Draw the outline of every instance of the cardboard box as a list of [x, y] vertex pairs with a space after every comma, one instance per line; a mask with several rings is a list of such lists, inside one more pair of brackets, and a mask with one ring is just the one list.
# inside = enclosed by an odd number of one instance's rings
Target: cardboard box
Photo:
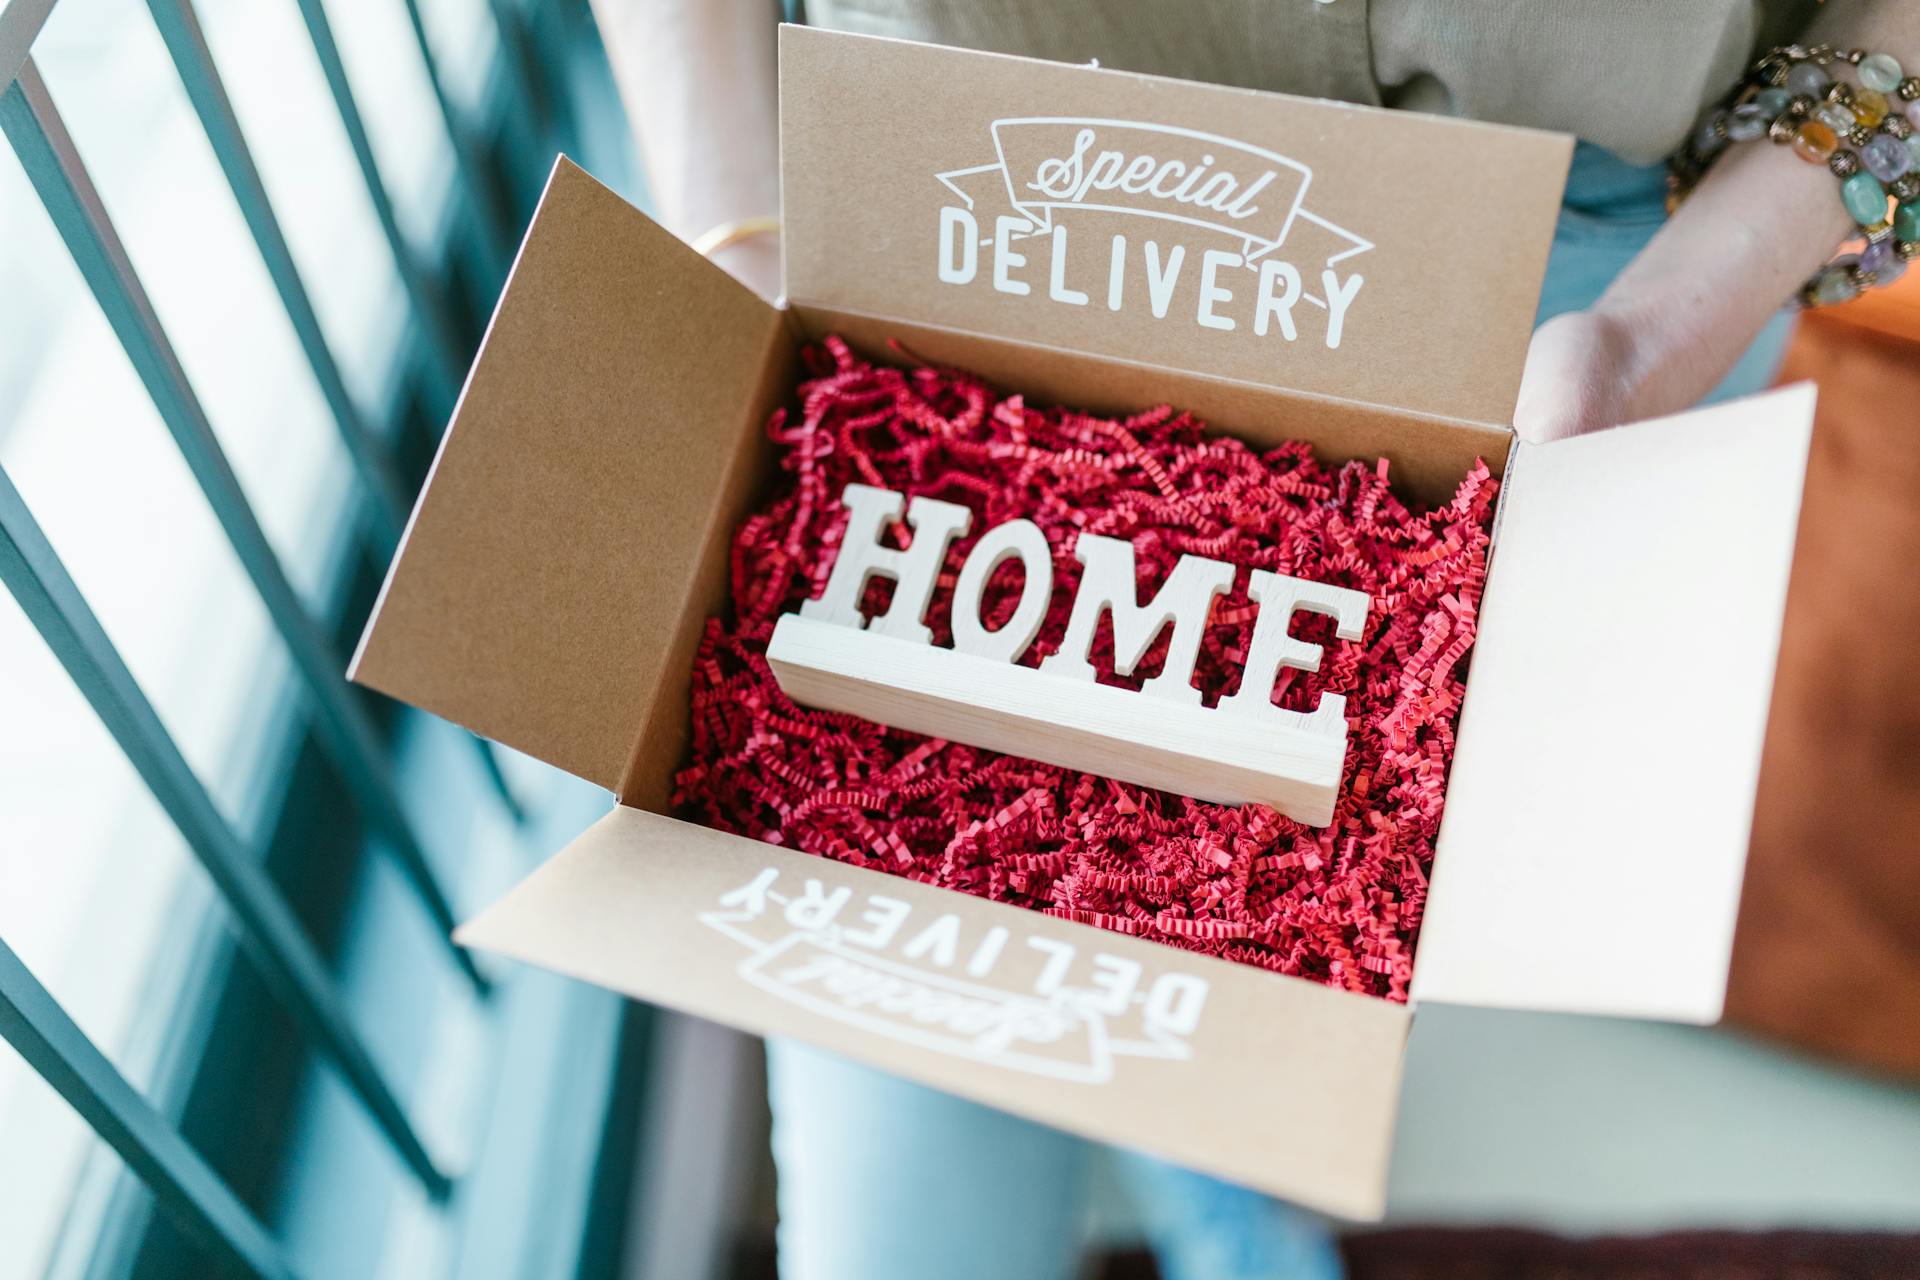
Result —
[[[620, 801], [610, 815], [461, 932], [464, 941], [758, 1033], [791, 1036], [1059, 1127], [1152, 1151], [1344, 1216], [1379, 1216], [1407, 1031], [1422, 1000], [1714, 1023], [1721, 1010], [1811, 421], [1805, 388], [1537, 448], [1512, 441], [1510, 417], [1571, 145], [1561, 136], [787, 27], [780, 40], [787, 306], [769, 307], [564, 160], [554, 171], [354, 665], [354, 678], [610, 788]], [[1346, 993], [707, 830], [666, 816], [672, 775], [686, 751], [689, 664], [703, 620], [723, 609], [728, 538], [771, 477], [763, 421], [795, 386], [797, 344], [834, 331], [883, 356], [888, 337], [1038, 398], [1113, 413], [1170, 401], [1257, 445], [1305, 437], [1328, 459], [1389, 457], [1402, 489], [1441, 499], [1480, 456], [1506, 480], [1410, 1007]]]

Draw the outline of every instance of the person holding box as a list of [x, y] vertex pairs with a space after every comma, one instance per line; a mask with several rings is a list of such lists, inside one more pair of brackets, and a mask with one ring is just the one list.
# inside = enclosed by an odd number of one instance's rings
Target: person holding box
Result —
[[[1513, 421], [1523, 438], [1553, 440], [1756, 390], [1768, 383], [1792, 322], [1787, 304], [1834, 305], [1899, 276], [1920, 230], [1920, 0], [1819, 4], [1726, 0], [1567, 6], [1464, 0], [1206, 0], [1177, 6], [1088, 0], [815, 0], [803, 18], [827, 27], [1563, 131], [1579, 138]], [[1083, 1141], [785, 1042], [768, 1045], [781, 1207], [781, 1273], [791, 1278], [1071, 1276], [1077, 1263], [1093, 1150]], [[778, 6], [760, 0], [593, 0], [663, 222], [768, 298], [780, 287], [774, 44]], [[1339, 1253], [1318, 1220], [1263, 1196], [1122, 1152], [1115, 1165], [1136, 1193], [1164, 1273], [1174, 1278], [1337, 1277]], [[1862, 238], [1860, 253], [1834, 259], [1837, 244]], [[1794, 1030], [1761, 1012], [1770, 1031]]]

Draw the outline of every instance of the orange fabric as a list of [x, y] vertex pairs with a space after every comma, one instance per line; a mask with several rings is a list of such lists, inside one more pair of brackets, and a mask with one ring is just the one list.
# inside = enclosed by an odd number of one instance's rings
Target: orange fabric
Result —
[[1773, 709], [1765, 751], [1750, 866], [1736, 940], [1728, 1008], [1729, 1022], [1871, 1069], [1920, 1079], [1920, 678], [1920, 348], [1869, 324], [1920, 336], [1920, 272], [1861, 312], [1851, 304], [1803, 321], [1783, 369], [1782, 380], [1817, 379], [1819, 409]]

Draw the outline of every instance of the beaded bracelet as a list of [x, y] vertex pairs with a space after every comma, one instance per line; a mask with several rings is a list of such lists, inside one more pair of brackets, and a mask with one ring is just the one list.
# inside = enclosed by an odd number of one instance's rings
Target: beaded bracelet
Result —
[[[1838, 256], [1813, 275], [1797, 294], [1802, 307], [1822, 306], [1851, 300], [1867, 287], [1892, 283], [1920, 253], [1920, 77], [1907, 75], [1893, 56], [1856, 49], [1843, 52], [1826, 45], [1785, 45], [1760, 57], [1727, 104], [1710, 111], [1669, 165], [1669, 210], [1677, 207], [1727, 144], [1769, 138], [1810, 163], [1826, 165], [1841, 182], [1840, 197], [1867, 242], [1861, 253]], [[1858, 88], [1834, 77], [1836, 63], [1854, 67]]]

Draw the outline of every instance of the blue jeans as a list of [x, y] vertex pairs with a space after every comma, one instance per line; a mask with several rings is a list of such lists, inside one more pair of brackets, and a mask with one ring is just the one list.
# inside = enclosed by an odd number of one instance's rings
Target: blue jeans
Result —
[[[1066, 1280], [1077, 1268], [1087, 1217], [1087, 1194], [1096, 1145], [899, 1079], [794, 1042], [768, 1044], [774, 1154], [779, 1174], [779, 1264], [784, 1280]], [[1343, 1272], [1333, 1235], [1320, 1218], [1276, 1200], [1136, 1153], [1114, 1150], [1108, 1157], [1139, 1216], [1166, 1280], [1336, 1280]], [[1590, 305], [1663, 222], [1664, 185], [1660, 168], [1632, 166], [1583, 143], [1576, 150], [1536, 322]], [[1788, 335], [1792, 317], [1783, 311], [1709, 399], [1750, 393], [1768, 385]]]

